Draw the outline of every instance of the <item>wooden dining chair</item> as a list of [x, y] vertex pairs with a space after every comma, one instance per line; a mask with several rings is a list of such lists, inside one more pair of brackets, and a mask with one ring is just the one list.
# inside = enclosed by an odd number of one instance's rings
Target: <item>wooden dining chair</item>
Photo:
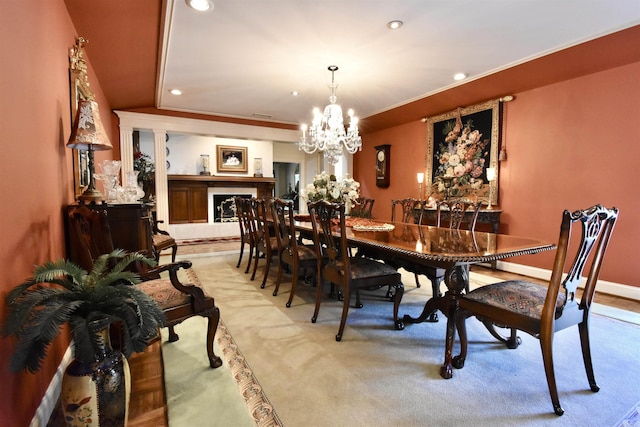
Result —
[[[421, 206], [421, 201], [413, 198], [407, 198], [403, 199], [391, 199], [391, 222], [394, 223], [396, 222], [396, 212], [399, 207], [400, 209], [400, 214], [398, 217], [398, 221], [402, 223], [408, 223], [412, 224], [415, 223], [415, 219], [414, 212], [415, 208]], [[418, 275], [414, 273], [415, 283], [418, 288], [421, 286]], [[391, 288], [388, 293], [391, 294]], [[396, 268], [400, 268], [398, 265]]]
[[273, 200], [272, 209], [272, 213], [279, 255], [278, 274], [273, 295], [277, 296], [282, 279], [284, 267], [291, 271], [292, 277], [292, 283], [288, 300], [285, 306], [290, 307], [294, 296], [299, 278], [300, 271], [302, 271], [306, 282], [310, 282], [315, 273], [316, 265], [316, 254], [313, 246], [307, 246], [299, 243], [296, 233], [294, 215], [294, 202], [290, 200], [286, 201], [278, 198]]
[[[436, 202], [436, 227], [448, 226], [448, 228], [459, 230], [466, 227], [467, 230], [474, 231], [483, 202], [481, 201], [474, 202], [466, 199], [451, 199], [447, 200], [441, 200]], [[445, 270], [437, 268], [428, 268], [418, 273], [426, 275], [430, 282], [431, 280], [433, 296], [437, 297], [441, 295], [440, 288], [444, 278]], [[443, 218], [445, 211], [448, 219], [444, 222]], [[434, 321], [437, 320], [437, 316], [434, 312]], [[465, 291], [468, 292], [469, 288], [467, 284]], [[468, 264], [467, 266], [467, 272], [469, 271]]]
[[[400, 330], [404, 328], [404, 324], [398, 317], [398, 310], [404, 291], [400, 273], [393, 268], [381, 262], [365, 257], [352, 257], [348, 245], [344, 203], [334, 204], [321, 200], [307, 204], [312, 224], [318, 271], [318, 288], [316, 298], [316, 304], [312, 320], [314, 324], [317, 320], [322, 298], [322, 279], [337, 286], [343, 293], [343, 306], [340, 324], [336, 340], [341, 341], [350, 306], [350, 298], [352, 290], [367, 289], [378, 289], [390, 285], [395, 288], [394, 299], [393, 316], [395, 328]], [[361, 308], [362, 304], [357, 304], [357, 308]]]
[[[174, 328], [183, 321], [195, 316], [200, 316], [208, 319], [206, 339], [206, 346], [210, 367], [216, 368], [222, 365], [222, 360], [214, 352], [214, 340], [219, 322], [220, 314], [213, 297], [209, 296], [203, 288], [195, 284], [183, 283], [178, 279], [178, 273], [180, 269], [186, 269], [191, 267], [191, 261], [182, 261], [166, 264], [150, 269], [140, 267], [135, 272], [139, 274], [142, 280], [138, 286], [159, 304], [166, 317], [166, 325], [169, 331], [169, 341], [173, 342], [179, 339]], [[100, 255], [112, 252], [114, 248], [109, 224], [107, 211], [100, 209], [90, 209], [86, 206], [81, 205], [68, 210], [70, 238], [77, 239], [78, 244], [77, 259], [71, 260], [87, 271], [91, 271], [94, 262]], [[168, 272], [168, 278], [160, 277], [163, 272]]]
[[[456, 320], [461, 346], [460, 355], [454, 358], [454, 367], [461, 368], [464, 364], [467, 352], [467, 339], [465, 319], [471, 316], [477, 317], [489, 330], [494, 337], [506, 343], [509, 348], [516, 349], [520, 342], [514, 331], [521, 330], [539, 339], [548, 386], [554, 411], [558, 415], [565, 413], [560, 404], [556, 383], [553, 360], [553, 342], [555, 332], [578, 324], [583, 359], [590, 388], [594, 393], [600, 390], [595, 380], [591, 357], [589, 333], [589, 314], [604, 256], [618, 216], [618, 208], [608, 209], [598, 204], [588, 209], [571, 212], [567, 210], [563, 212], [557, 249], [550, 280], [548, 286], [521, 280], [511, 280], [480, 287], [462, 296], [458, 301], [461, 313]], [[508, 337], [499, 336], [493, 325], [511, 328], [512, 334]], [[578, 298], [577, 288], [583, 280], [583, 273], [590, 259], [591, 264], [587, 269], [582, 297]], [[577, 223], [581, 224], [580, 233], [572, 238], [572, 226]]]
[[240, 232], [240, 248], [238, 261], [236, 267], [240, 268], [244, 252], [245, 245], [249, 245], [248, 261], [245, 273], [248, 272], [254, 249], [254, 245], [251, 220], [251, 212], [250, 199], [238, 196], [234, 198], [236, 215], [238, 220]]
[[375, 200], [370, 198], [360, 197], [356, 199], [355, 206], [351, 208], [350, 216], [355, 217], [372, 218], [372, 210]]
[[152, 210], [152, 240], [154, 251], [155, 260], [158, 262], [162, 251], [167, 249], [171, 249], [171, 262], [175, 262], [178, 246], [174, 238], [166, 231], [159, 228], [157, 225], [165, 222], [157, 219], [157, 212]]
[[251, 200], [254, 223], [254, 228], [255, 232], [254, 237], [255, 245], [254, 268], [250, 279], [254, 281], [258, 265], [258, 262], [261, 257], [265, 259], [264, 273], [262, 282], [260, 287], [265, 288], [269, 272], [271, 266], [272, 258], [279, 255], [277, 238], [269, 225], [268, 213], [271, 209], [270, 205], [273, 199], [266, 200], [261, 198]]
[[[398, 220], [398, 222], [407, 223], [415, 223], [414, 209], [420, 205], [421, 201], [413, 198], [406, 198], [404, 199], [392, 199], [391, 204], [391, 222], [394, 223]], [[401, 211], [397, 219], [396, 217], [396, 211], [399, 207]]]

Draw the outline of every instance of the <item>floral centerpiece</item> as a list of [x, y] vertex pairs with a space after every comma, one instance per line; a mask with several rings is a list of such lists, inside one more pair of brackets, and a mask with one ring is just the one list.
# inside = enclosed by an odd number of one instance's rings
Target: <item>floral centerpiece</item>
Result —
[[150, 156], [140, 151], [134, 152], [134, 162], [133, 164], [134, 170], [139, 171], [138, 178], [137, 178], [139, 183], [150, 182], [154, 181], [155, 177], [155, 166], [150, 157]]
[[450, 188], [445, 188], [446, 180], [438, 179], [438, 192], [446, 192], [451, 195], [463, 195], [471, 191], [479, 190], [484, 184], [485, 159], [489, 154], [484, 150], [490, 140], [482, 138], [482, 133], [478, 130], [473, 130], [473, 121], [469, 120], [463, 125], [460, 114], [455, 119], [446, 124], [444, 131], [446, 135], [444, 143], [440, 145], [439, 150], [436, 154], [439, 162], [435, 173], [436, 177], [448, 177]]
[[333, 174], [329, 174], [324, 171], [314, 177], [313, 183], [307, 185], [305, 190], [301, 196], [308, 201], [312, 201], [325, 200], [336, 203], [344, 202], [347, 209], [350, 209], [356, 205], [356, 200], [359, 196], [360, 183], [347, 176], [339, 180]]

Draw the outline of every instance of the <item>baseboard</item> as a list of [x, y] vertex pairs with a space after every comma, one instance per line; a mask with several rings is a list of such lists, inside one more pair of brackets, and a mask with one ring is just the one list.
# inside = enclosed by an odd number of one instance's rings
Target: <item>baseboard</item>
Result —
[[67, 349], [57, 369], [55, 374], [50, 383], [45, 394], [30, 423], [30, 427], [46, 427], [57, 404], [60, 395], [62, 378], [65, 370], [73, 358], [73, 350], [71, 344]]
[[[640, 287], [638, 287], [602, 280], [598, 280], [597, 292], [600, 292], [633, 300], [640, 301]], [[549, 280], [551, 276], [551, 270], [501, 261], [497, 261], [496, 268], [500, 270], [545, 280]]]

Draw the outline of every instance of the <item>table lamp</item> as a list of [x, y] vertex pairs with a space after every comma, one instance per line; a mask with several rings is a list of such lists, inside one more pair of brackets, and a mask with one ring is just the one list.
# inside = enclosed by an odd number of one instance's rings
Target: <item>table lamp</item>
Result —
[[418, 173], [417, 174], [417, 180], [419, 184], [419, 199], [422, 199], [422, 186], [424, 179], [424, 173], [420, 172]]
[[94, 151], [99, 150], [108, 150], [112, 149], [112, 145], [107, 136], [100, 118], [97, 103], [91, 100], [83, 100], [78, 103], [77, 113], [70, 138], [66, 145], [70, 148], [75, 149], [88, 150], [89, 185], [86, 190], [78, 198], [79, 200], [93, 202], [104, 200], [104, 196], [96, 188], [95, 182]]

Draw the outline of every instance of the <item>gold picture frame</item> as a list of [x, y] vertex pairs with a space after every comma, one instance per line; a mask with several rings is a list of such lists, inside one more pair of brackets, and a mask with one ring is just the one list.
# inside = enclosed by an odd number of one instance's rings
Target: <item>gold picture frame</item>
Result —
[[247, 166], [247, 147], [235, 146], [217, 145], [217, 172], [229, 172], [246, 173], [248, 169]]
[[[82, 37], [78, 37], [75, 45], [71, 47], [69, 52], [70, 68], [70, 103], [71, 121], [72, 127], [76, 117], [77, 109], [79, 101], [84, 100], [94, 100], [94, 95], [89, 86], [86, 62], [84, 58], [84, 45], [89, 42]], [[89, 185], [89, 179], [88, 150], [73, 149], [73, 166], [75, 193], [76, 198], [82, 194]]]
[[[433, 117], [427, 118], [427, 144], [425, 187], [432, 196], [469, 197], [497, 204], [498, 199], [498, 155], [501, 124], [500, 100], [492, 100], [469, 107], [463, 108]], [[487, 178], [487, 168], [495, 168], [495, 177], [491, 182]]]

